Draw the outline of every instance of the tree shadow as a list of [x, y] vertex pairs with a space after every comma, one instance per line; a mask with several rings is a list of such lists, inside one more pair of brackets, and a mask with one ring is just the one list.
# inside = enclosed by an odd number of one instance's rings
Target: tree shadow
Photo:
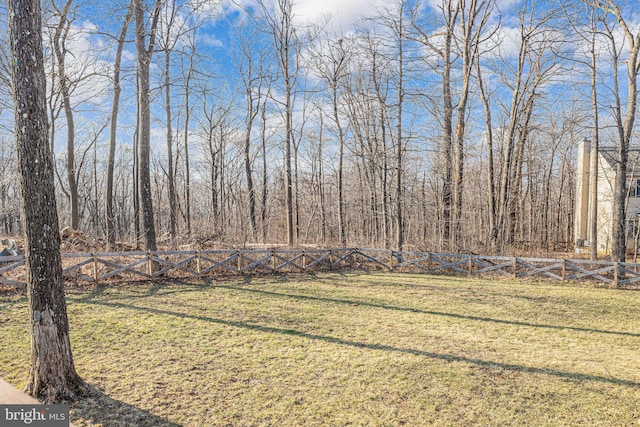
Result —
[[179, 427], [182, 425], [173, 422], [132, 405], [114, 399], [95, 386], [87, 383], [87, 390], [81, 398], [70, 404], [72, 422], [82, 425], [84, 420], [88, 421], [92, 424], [114, 427], [127, 427], [131, 426], [144, 427], [158, 426], [163, 427]]
[[591, 381], [601, 383], [606, 383], [629, 387], [640, 388], [640, 382], [612, 377], [563, 371], [551, 369], [480, 359], [453, 354], [432, 352], [410, 348], [403, 348], [381, 343], [371, 343], [318, 334], [292, 329], [288, 329], [257, 324], [178, 312], [156, 308], [136, 306], [132, 304], [98, 301], [92, 301], [88, 304], [102, 305], [116, 308], [143, 311], [160, 315], [189, 319], [254, 331], [291, 336], [356, 348], [366, 349], [425, 357], [430, 359], [464, 363], [480, 366], [519, 372], [557, 377], [572, 381]]
[[569, 330], [580, 332], [596, 333], [635, 337], [640, 337], [640, 333], [627, 332], [621, 331], [613, 331], [601, 329], [577, 327], [573, 326], [544, 324], [501, 319], [453, 313], [419, 309], [410, 307], [401, 307], [365, 301], [311, 296], [307, 295], [290, 294], [229, 285], [219, 285], [215, 287], [227, 289], [236, 290], [268, 296], [301, 300], [341, 304], [351, 306], [358, 305], [367, 307], [398, 311], [447, 317], [466, 320], [486, 322], [516, 326], [521, 326], [546, 329]]
[[[138, 294], [127, 294], [125, 300], [142, 299], [158, 295], [162, 296], [179, 293], [195, 292], [210, 287], [209, 283], [200, 283], [196, 284], [191, 282], [178, 279], [168, 279], [166, 280], [141, 281], [133, 282], [123, 282], [122, 284], [112, 285], [101, 283], [93, 287], [89, 291], [67, 292], [66, 294], [69, 299], [81, 302], [88, 302], [97, 299], [122, 299], [122, 297], [117, 295], [106, 295], [104, 292], [110, 289], [118, 289], [122, 288], [131, 289], [135, 289], [135, 285], [147, 285], [151, 284], [151, 287], [147, 290]], [[179, 285], [180, 289], [166, 289], [172, 285]]]

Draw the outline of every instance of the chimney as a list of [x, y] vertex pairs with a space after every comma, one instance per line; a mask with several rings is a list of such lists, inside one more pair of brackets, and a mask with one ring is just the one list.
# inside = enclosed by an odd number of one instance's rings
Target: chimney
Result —
[[585, 138], [578, 145], [576, 176], [576, 190], [575, 221], [575, 244], [576, 248], [584, 246], [588, 238], [589, 198], [590, 153], [591, 149], [591, 141]]

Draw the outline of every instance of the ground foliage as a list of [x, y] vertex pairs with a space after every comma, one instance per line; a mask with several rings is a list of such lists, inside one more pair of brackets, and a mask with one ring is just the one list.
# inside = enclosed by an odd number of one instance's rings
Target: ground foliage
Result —
[[[72, 405], [72, 418], [79, 426], [172, 425], [199, 426], [232, 425], [532, 425], [637, 425], [640, 411], [640, 371], [636, 368], [640, 351], [640, 292], [547, 283], [499, 281], [389, 273], [330, 274], [253, 278], [201, 283], [131, 283], [98, 288], [74, 288], [67, 291], [72, 344], [78, 372], [91, 385], [90, 395]], [[2, 295], [0, 307], [0, 376], [21, 388], [27, 382], [29, 346], [26, 299], [18, 293]]]

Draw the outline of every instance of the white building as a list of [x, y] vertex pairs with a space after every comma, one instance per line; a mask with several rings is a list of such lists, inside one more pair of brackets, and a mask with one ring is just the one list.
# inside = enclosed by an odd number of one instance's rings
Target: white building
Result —
[[[617, 149], [613, 147], [599, 147], [597, 155], [598, 172], [597, 199], [597, 241], [599, 254], [610, 254], [612, 241], [612, 225], [614, 180], [616, 175]], [[591, 228], [590, 189], [590, 169], [591, 145], [589, 140], [583, 140], [578, 147], [578, 162], [576, 172], [577, 185], [575, 211], [575, 246], [577, 252], [588, 252], [590, 245]], [[626, 219], [627, 239], [627, 247], [630, 248], [635, 241], [640, 213], [640, 149], [631, 149], [627, 165], [627, 182], [628, 190]]]

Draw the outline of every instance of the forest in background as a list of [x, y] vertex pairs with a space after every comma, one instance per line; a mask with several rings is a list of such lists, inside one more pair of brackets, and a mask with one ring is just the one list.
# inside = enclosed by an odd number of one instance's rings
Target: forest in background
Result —
[[[55, 163], [60, 224], [107, 243], [130, 242], [152, 250], [156, 242], [170, 247], [212, 241], [241, 246], [253, 243], [339, 245], [442, 251], [506, 252], [513, 250], [546, 251], [551, 243], [573, 241], [576, 146], [584, 138], [617, 148], [623, 157], [635, 139], [636, 81], [639, 69], [640, 21], [636, 2], [449, 0], [422, 3], [394, 0], [373, 10], [350, 29], [339, 28], [328, 15], [322, 22], [308, 22], [296, 13], [296, 3], [289, 0], [236, 3], [168, 0], [99, 3], [65, 0], [43, 4], [50, 137]], [[0, 80], [2, 125], [0, 129], [0, 230], [9, 237], [21, 234], [20, 208], [7, 43], [1, 44]]]

